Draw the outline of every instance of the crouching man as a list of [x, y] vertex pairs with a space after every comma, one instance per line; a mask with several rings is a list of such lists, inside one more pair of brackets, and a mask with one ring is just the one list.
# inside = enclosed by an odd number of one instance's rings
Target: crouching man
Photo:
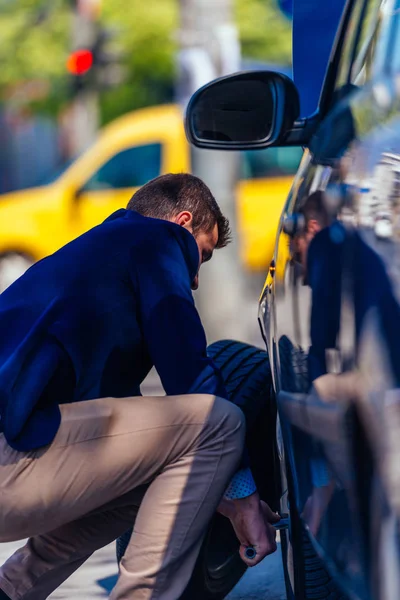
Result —
[[[190, 292], [198, 286], [200, 265], [211, 259], [214, 249], [224, 247], [229, 242], [229, 226], [206, 184], [190, 174], [164, 175], [146, 184], [131, 199], [126, 210], [122, 208], [99, 225], [34, 266], [0, 296], [0, 542], [29, 538], [25, 546], [16, 552], [0, 569], [0, 597], [15, 600], [44, 600], [96, 550], [114, 540], [134, 524], [134, 530], [111, 598], [177, 600], [187, 585], [208, 523], [217, 507], [231, 519], [240, 540], [242, 557], [252, 566], [276, 549], [274, 531], [268, 522], [243, 456], [244, 428], [242, 411], [228, 401], [222, 380], [206, 353], [206, 338]], [[141, 398], [139, 386], [154, 364], [160, 376], [167, 397]], [[257, 552], [254, 560], [244, 558], [245, 545], [253, 545]]]

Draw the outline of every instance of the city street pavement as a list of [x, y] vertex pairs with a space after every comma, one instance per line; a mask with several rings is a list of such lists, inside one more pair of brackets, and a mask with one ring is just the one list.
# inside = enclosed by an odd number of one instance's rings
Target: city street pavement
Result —
[[[49, 597], [53, 600], [93, 600], [97, 598], [106, 598], [114, 585], [117, 577], [117, 570], [115, 554], [115, 544], [111, 544], [96, 553], [74, 574], [57, 590]], [[234, 590], [227, 596], [227, 600], [285, 600], [283, 573], [281, 559], [280, 544], [276, 553], [268, 557], [259, 565], [253, 569], [249, 569]], [[0, 544], [0, 563], [2, 564], [23, 542]]]

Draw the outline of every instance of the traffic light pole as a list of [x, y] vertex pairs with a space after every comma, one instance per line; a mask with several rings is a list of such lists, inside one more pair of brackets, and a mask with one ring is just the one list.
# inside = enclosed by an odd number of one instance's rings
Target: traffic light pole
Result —
[[[195, 297], [206, 331], [209, 342], [227, 337], [243, 340], [248, 339], [249, 305], [244, 275], [238, 255], [237, 239], [235, 189], [238, 180], [239, 158], [238, 153], [200, 150], [193, 148], [192, 163], [193, 172], [207, 183], [215, 196], [224, 214], [229, 218], [233, 232], [233, 243], [216, 254], [214, 259], [203, 268], [200, 274], [200, 285]], [[216, 77], [240, 70], [240, 49], [236, 28], [233, 21], [231, 0], [180, 0], [181, 22], [180, 38], [181, 48], [178, 58], [179, 77], [178, 88], [179, 101], [184, 105], [196, 89]]]
[[[93, 87], [82, 86], [82, 89], [78, 89], [75, 94], [71, 105], [70, 112], [71, 131], [70, 140], [70, 152], [72, 156], [79, 154], [89, 146], [95, 140], [99, 125], [99, 109], [98, 94], [97, 90]], [[71, 22], [72, 26], [71, 42], [73, 51], [82, 48], [92, 48], [96, 40], [97, 30], [96, 22], [97, 8], [96, 3], [86, 3], [79, 0], [75, 0]]]

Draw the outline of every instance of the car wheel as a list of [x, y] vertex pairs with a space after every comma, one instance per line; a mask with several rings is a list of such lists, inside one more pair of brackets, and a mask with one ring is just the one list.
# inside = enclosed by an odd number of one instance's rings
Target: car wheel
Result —
[[[338, 588], [330, 575], [325, 568], [323, 563], [315, 551], [311, 541], [305, 528], [300, 519], [295, 517], [292, 509], [291, 516], [292, 529], [290, 544], [289, 541], [289, 532], [285, 531], [281, 531], [281, 547], [284, 571], [285, 583], [287, 598], [291, 600], [348, 600], [347, 596]], [[297, 526], [293, 527], [293, 520], [298, 520]], [[292, 578], [289, 574], [290, 570], [293, 574]]]
[[[281, 531], [281, 547], [286, 591], [288, 600], [346, 600], [347, 596], [338, 588], [316, 552], [305, 527], [295, 508], [296, 504], [293, 492], [294, 488], [292, 475], [288, 463], [286, 467], [291, 526], [290, 531]], [[282, 336], [279, 341], [280, 371], [282, 386], [283, 390], [295, 393], [305, 393], [309, 390], [308, 359], [307, 353], [292, 344], [286, 336]]]
[[[235, 341], [225, 340], [209, 345], [208, 354], [221, 371], [230, 400], [240, 407], [246, 415], [247, 431], [247, 446], [252, 469], [261, 497], [269, 503], [271, 507], [277, 509], [280, 493], [276, 475], [279, 471], [275, 434], [276, 420], [276, 409], [271, 388], [271, 375], [267, 353], [250, 345]], [[208, 529], [190, 581], [180, 600], [222, 600], [233, 588], [241, 578], [246, 570], [246, 566], [238, 555], [239, 544], [229, 520], [217, 514], [213, 519]], [[131, 535], [130, 530], [117, 540], [117, 558], [119, 562], [125, 551]]]
[[31, 258], [23, 254], [15, 252], [11, 252], [0, 255], [0, 294], [25, 272], [34, 262]]
[[288, 494], [290, 513], [290, 530], [281, 531], [281, 547], [287, 597], [291, 600], [348, 600], [347, 596], [340, 590], [327, 570], [323, 562], [316, 552], [303, 522], [297, 511], [293, 493], [293, 478], [288, 466], [286, 470], [287, 476]]

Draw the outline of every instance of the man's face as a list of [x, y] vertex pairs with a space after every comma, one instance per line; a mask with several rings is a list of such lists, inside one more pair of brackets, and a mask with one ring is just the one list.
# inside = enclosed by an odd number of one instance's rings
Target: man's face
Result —
[[312, 240], [315, 236], [321, 229], [321, 227], [317, 220], [311, 219], [307, 224], [306, 231], [301, 234], [296, 236], [294, 240], [294, 248], [297, 259], [301, 264], [303, 268], [305, 276], [307, 269], [307, 261], [308, 249], [310, 244]]
[[207, 262], [212, 259], [213, 252], [218, 242], [218, 228], [216, 223], [212, 231], [207, 233], [200, 231], [194, 236], [199, 250], [199, 270], [192, 284], [192, 289], [194, 290], [198, 289], [199, 281], [199, 274], [200, 268], [203, 263]]
[[301, 264], [304, 270], [306, 269], [308, 248], [313, 237], [308, 232], [297, 235], [294, 239], [294, 245], [295, 253], [297, 261]]

